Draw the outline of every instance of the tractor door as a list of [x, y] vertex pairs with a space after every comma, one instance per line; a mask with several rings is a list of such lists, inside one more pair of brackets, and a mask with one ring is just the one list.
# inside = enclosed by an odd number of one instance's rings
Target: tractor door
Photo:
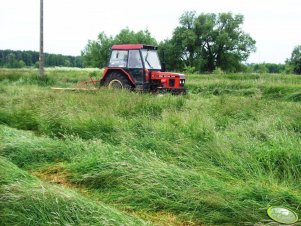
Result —
[[136, 83], [136, 85], [143, 85], [144, 81], [144, 74], [143, 65], [141, 57], [140, 52], [139, 50], [129, 50], [128, 67], [129, 72]]

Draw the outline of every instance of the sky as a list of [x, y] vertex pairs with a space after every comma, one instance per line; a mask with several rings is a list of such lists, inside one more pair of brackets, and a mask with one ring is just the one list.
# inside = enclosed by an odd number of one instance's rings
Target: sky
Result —
[[[250, 56], [248, 63], [259, 63], [263, 62], [276, 63], [282, 63], [289, 58], [294, 47], [301, 44], [301, 0], [183, 0], [179, 1], [161, 0], [116, 0], [112, 1], [90, 0], [44, 0], [44, 51], [50, 53], [58, 53], [66, 55], [79, 55], [89, 40], [96, 40], [99, 33], [103, 31], [108, 35], [116, 35], [122, 29], [127, 27], [132, 30], [136, 31], [148, 29], [158, 42], [171, 37], [173, 31], [179, 24], [179, 17], [186, 11], [196, 11], [197, 14], [208, 13], [230, 12], [244, 15], [244, 23], [241, 28], [255, 40], [257, 51]], [[0, 49], [27, 50], [39, 50], [39, 0], [0, 0]]]

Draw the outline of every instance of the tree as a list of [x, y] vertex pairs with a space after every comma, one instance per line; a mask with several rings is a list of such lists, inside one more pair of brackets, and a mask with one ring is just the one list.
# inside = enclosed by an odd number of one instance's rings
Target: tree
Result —
[[167, 62], [168, 67], [178, 67], [175, 65], [168, 65], [168, 64], [176, 62], [177, 60], [181, 62], [179, 70], [185, 67], [194, 67], [200, 71], [206, 71], [211, 72], [216, 68], [220, 68], [225, 71], [240, 71], [241, 63], [248, 58], [251, 52], [255, 51], [255, 41], [240, 28], [243, 23], [243, 15], [232, 15], [232, 13], [208, 14], [202, 14], [197, 16], [195, 12], [186, 12], [179, 18], [180, 25], [174, 31], [171, 39], [160, 44], [163, 48], [167, 46], [174, 50], [167, 50], [167, 52], [172, 52], [177, 59], [170, 62]]
[[109, 53], [109, 49], [111, 46], [113, 42], [113, 38], [111, 37], [106, 36], [104, 32], [103, 32], [98, 35], [98, 37], [97, 41], [93, 41], [89, 40], [88, 43], [82, 53], [84, 64], [87, 67], [99, 67], [101, 68], [105, 66], [108, 58]]
[[[160, 58], [165, 60], [167, 70], [178, 70], [182, 71], [186, 67], [195, 66], [196, 63], [195, 60], [197, 57], [195, 52], [195, 42], [196, 37], [192, 29], [193, 29], [195, 18], [195, 11], [190, 11], [185, 13], [179, 18], [180, 26], [174, 30], [172, 39], [167, 39], [159, 44], [159, 52]], [[164, 51], [164, 56], [162, 55]]]
[[108, 36], [102, 31], [98, 36], [98, 40], [94, 41], [89, 40], [88, 43], [82, 52], [85, 67], [97, 67], [101, 68], [106, 66], [109, 57], [110, 47], [114, 44], [135, 44], [139, 43], [144, 44], [157, 45], [156, 41], [151, 35], [149, 31], [147, 30], [136, 32], [130, 30], [127, 28], [120, 31], [121, 32], [114, 37], [112, 36]]
[[19, 62], [18, 60], [15, 66], [15, 68], [21, 68], [26, 67], [26, 65], [24, 61], [23, 60], [19, 60]]
[[9, 53], [7, 56], [7, 65], [5, 65], [9, 68], [13, 68], [16, 67], [17, 62], [16, 57], [14, 53]]
[[299, 74], [301, 74], [301, 45], [297, 46], [296, 46], [293, 51], [291, 55], [291, 57], [287, 62], [291, 67], [294, 73]]

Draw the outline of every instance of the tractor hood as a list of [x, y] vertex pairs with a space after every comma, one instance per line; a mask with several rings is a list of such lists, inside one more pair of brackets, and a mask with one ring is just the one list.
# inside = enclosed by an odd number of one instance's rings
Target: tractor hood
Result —
[[175, 93], [186, 93], [185, 84], [185, 75], [183, 74], [168, 72], [152, 71], [151, 73], [151, 77], [152, 83], [154, 83], [158, 85], [158, 88], [163, 89], [168, 91], [169, 90]]
[[169, 72], [168, 72], [152, 71], [151, 74], [152, 79], [168, 78], [176, 78], [185, 79], [185, 75], [184, 74]]

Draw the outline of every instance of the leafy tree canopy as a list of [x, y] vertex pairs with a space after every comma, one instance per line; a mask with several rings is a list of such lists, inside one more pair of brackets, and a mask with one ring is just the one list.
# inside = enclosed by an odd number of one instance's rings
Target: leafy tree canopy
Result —
[[160, 46], [166, 50], [166, 58], [167, 68], [174, 68], [181, 70], [186, 67], [195, 68], [199, 71], [206, 71], [211, 72], [216, 68], [220, 68], [225, 71], [236, 71], [240, 70], [241, 63], [247, 59], [251, 52], [255, 51], [255, 41], [250, 36], [242, 30], [241, 26], [243, 23], [244, 19], [242, 15], [234, 15], [231, 13], [209, 14], [203, 14], [197, 15], [192, 11], [184, 13], [179, 19], [180, 24], [174, 31], [171, 39], [160, 43]]
[[90, 40], [82, 52], [83, 60], [84, 58], [84, 63], [86, 67], [97, 67], [101, 68], [106, 66], [109, 57], [110, 47], [114, 44], [135, 44], [139, 43], [144, 44], [157, 45], [157, 41], [153, 38], [148, 30], [141, 31], [135, 32], [128, 29], [130, 28], [126, 28], [122, 30], [115, 37], [111, 36], [108, 36], [103, 32], [100, 33], [96, 41], [92, 41]]

